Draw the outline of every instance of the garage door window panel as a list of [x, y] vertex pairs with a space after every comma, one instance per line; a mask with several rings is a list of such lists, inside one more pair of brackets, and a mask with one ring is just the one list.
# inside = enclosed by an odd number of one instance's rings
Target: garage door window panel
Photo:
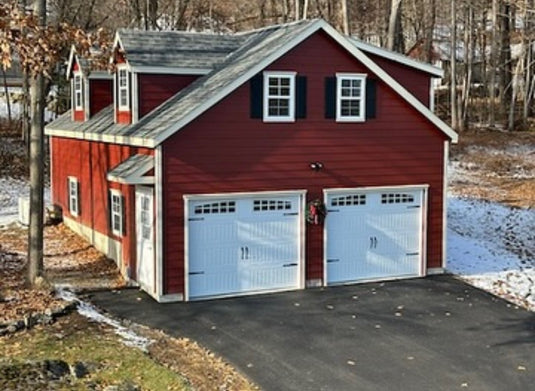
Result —
[[366, 205], [366, 195], [364, 194], [353, 194], [351, 195], [342, 196], [338, 197], [335, 197], [331, 199], [331, 206], [347, 206], [362, 205]]
[[217, 202], [207, 203], [195, 206], [194, 210], [194, 214], [198, 215], [207, 214], [217, 214], [234, 213], [236, 210], [236, 203], [233, 201], [223, 201], [221, 202]]

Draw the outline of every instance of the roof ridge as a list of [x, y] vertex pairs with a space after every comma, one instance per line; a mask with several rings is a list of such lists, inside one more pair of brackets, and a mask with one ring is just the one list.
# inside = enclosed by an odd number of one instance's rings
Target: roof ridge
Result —
[[257, 33], [272, 29], [277, 29], [294, 25], [301, 24], [312, 23], [320, 20], [322, 20], [318, 18], [314, 18], [312, 19], [303, 19], [295, 21], [267, 26], [262, 27], [255, 29], [243, 31], [240, 31], [233, 34], [238, 36]]

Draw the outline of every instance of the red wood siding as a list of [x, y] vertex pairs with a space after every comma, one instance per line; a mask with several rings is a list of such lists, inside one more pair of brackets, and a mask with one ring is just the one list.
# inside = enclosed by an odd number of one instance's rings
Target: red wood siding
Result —
[[[443, 143], [446, 137], [383, 83], [377, 82], [377, 118], [361, 123], [339, 123], [324, 118], [324, 78], [339, 72], [365, 72], [374, 77], [371, 73], [323, 33], [317, 33], [267, 68], [271, 70], [294, 70], [307, 78], [307, 118], [289, 124], [267, 123], [250, 118], [250, 90], [248, 82], [169, 139], [163, 144], [164, 208], [164, 277], [166, 293], [181, 293], [184, 289], [184, 194], [293, 190], [307, 189], [307, 200], [323, 198], [323, 189], [418, 184], [429, 184], [428, 267], [440, 267], [442, 259], [442, 219]], [[323, 279], [323, 226], [306, 226], [306, 280]], [[311, 171], [309, 164], [315, 161], [323, 162], [325, 168], [318, 172]]]
[[116, 114], [116, 122], [122, 124], [130, 124], [132, 120], [132, 113], [129, 111], [117, 111]]
[[197, 79], [200, 76], [192, 75], [171, 75], [149, 74], [139, 74], [138, 79], [138, 86], [139, 118], [141, 118], [165, 101]]
[[108, 106], [113, 103], [113, 84], [112, 80], [89, 79], [89, 83], [90, 107], [90, 115], [91, 117], [96, 114], [104, 108]]
[[[141, 148], [63, 138], [51, 137], [52, 146], [51, 163], [53, 203], [60, 205], [65, 215], [90, 228], [100, 233], [118, 240], [123, 244], [123, 265], [131, 267], [132, 274], [135, 270], [135, 213], [134, 186], [126, 185], [107, 181], [106, 176], [108, 171], [133, 154], [153, 154], [152, 150]], [[113, 235], [109, 226], [109, 219], [108, 192], [110, 188], [119, 189], [124, 197], [126, 216], [126, 235], [119, 237]], [[68, 176], [76, 177], [80, 184], [80, 212], [78, 217], [70, 216], [68, 204], [67, 181]]]
[[84, 110], [74, 110], [73, 113], [73, 117], [74, 121], [80, 122], [84, 122], [85, 120], [85, 114]]
[[430, 102], [430, 87], [432, 82], [432, 78], [429, 74], [404, 65], [394, 61], [389, 60], [379, 56], [368, 54], [369, 57], [391, 76], [395, 79], [412, 94], [425, 105], [429, 108]]

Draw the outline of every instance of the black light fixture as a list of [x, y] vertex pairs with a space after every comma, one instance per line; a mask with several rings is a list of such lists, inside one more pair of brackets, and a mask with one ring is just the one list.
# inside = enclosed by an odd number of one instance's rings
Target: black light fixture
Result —
[[313, 162], [311, 163], [310, 164], [310, 168], [315, 171], [317, 172], [324, 168], [324, 167], [323, 163], [319, 162]]

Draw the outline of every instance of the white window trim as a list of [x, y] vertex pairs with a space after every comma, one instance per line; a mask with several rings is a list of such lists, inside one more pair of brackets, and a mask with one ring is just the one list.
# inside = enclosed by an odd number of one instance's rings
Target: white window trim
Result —
[[[295, 84], [296, 72], [265, 71], [263, 74], [263, 122], [295, 122], [295, 104], [296, 86]], [[268, 102], [270, 97], [268, 93], [269, 91], [269, 78], [290, 78], [289, 112], [289, 116], [270, 116], [268, 110]]]
[[[73, 93], [74, 108], [76, 111], [81, 110], [83, 110], [84, 106], [84, 90], [82, 73], [79, 71], [77, 71], [73, 73]], [[80, 86], [79, 91], [76, 87], [76, 79], [79, 78]], [[80, 100], [78, 103], [77, 99], [77, 95], [78, 91], [80, 95]]]
[[[123, 200], [121, 191], [114, 189], [110, 189], [110, 206], [109, 204], [110, 221], [112, 233], [117, 236], [123, 236], [123, 218], [124, 220], [123, 211], [123, 206], [122, 204]], [[114, 212], [113, 204], [114, 205], [113, 199], [116, 195], [119, 199], [119, 212]], [[115, 216], [117, 216], [120, 222], [119, 226], [119, 230], [116, 231], [114, 221]]]
[[[80, 211], [79, 208], [80, 203], [79, 202], [79, 191], [78, 193], [79, 186], [79, 182], [76, 177], [68, 176], [68, 202], [69, 212], [71, 215], [76, 217], [79, 216]], [[75, 194], [71, 194], [72, 187], [74, 184]]]
[[[336, 73], [336, 122], [364, 122], [366, 118], [366, 109], [365, 105], [366, 99], [366, 74], [350, 73]], [[361, 88], [360, 107], [360, 116], [341, 116], [341, 99], [349, 99], [346, 97], [341, 97], [341, 85], [342, 80], [348, 80], [361, 80], [362, 82]]]
[[[131, 111], [130, 104], [130, 94], [129, 71], [127, 65], [118, 65], [117, 68], [117, 104], [119, 111]], [[126, 86], [121, 87], [120, 78], [120, 74], [123, 70], [126, 74]], [[126, 105], [121, 105], [121, 92], [125, 90], [126, 96]]]

